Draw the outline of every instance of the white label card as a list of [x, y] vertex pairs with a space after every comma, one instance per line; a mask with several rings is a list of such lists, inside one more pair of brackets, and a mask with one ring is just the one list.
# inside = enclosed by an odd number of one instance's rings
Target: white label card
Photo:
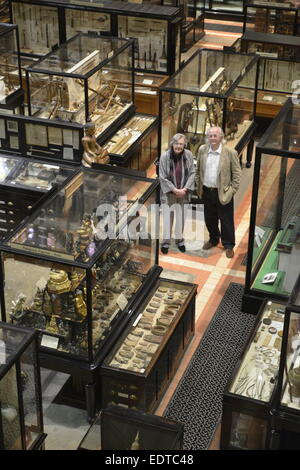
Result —
[[149, 79], [144, 79], [142, 83], [146, 85], [152, 85], [153, 84], [153, 80]]
[[59, 338], [50, 336], [45, 334], [44, 334], [41, 341], [41, 346], [42, 346], [50, 348], [57, 349], [59, 340]]
[[117, 303], [121, 310], [124, 310], [126, 307], [128, 302], [127, 299], [123, 293], [121, 293], [117, 299]]

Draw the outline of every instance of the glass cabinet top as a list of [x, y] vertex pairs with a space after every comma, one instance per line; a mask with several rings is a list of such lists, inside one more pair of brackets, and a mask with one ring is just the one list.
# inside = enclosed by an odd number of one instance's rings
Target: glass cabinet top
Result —
[[64, 166], [49, 164], [36, 161], [32, 161], [27, 159], [0, 156], [0, 183], [12, 186], [20, 186], [45, 191], [50, 190], [54, 184], [62, 185], [63, 182], [74, 174], [75, 168]]
[[62, 260], [77, 261], [86, 265], [100, 249], [106, 239], [114, 239], [119, 229], [130, 213], [135, 213], [139, 199], [152, 184], [152, 180], [143, 180], [90, 170], [84, 170], [78, 174], [48, 202], [40, 210], [19, 232], [8, 240], [7, 245], [28, 252], [43, 254]]
[[47, 71], [55, 73], [66, 73], [70, 75], [76, 75], [86, 76], [106, 59], [113, 57], [118, 50], [128, 42], [128, 40], [119, 38], [107, 38], [102, 36], [101, 38], [81, 33], [60, 46], [56, 51], [50, 53], [27, 69], [32, 72], [43, 71]]
[[258, 147], [264, 149], [277, 149], [288, 152], [299, 154], [300, 150], [299, 132], [300, 112], [300, 104], [293, 104], [292, 99], [288, 99], [282, 108], [280, 113], [276, 116], [272, 123], [265, 133], [264, 136], [258, 144]]
[[245, 68], [251, 63], [256, 64], [257, 58], [252, 56], [235, 53], [227, 53], [223, 51], [209, 50], [204, 49], [196, 52], [188, 62], [165, 84], [160, 89], [172, 90], [184, 92], [207, 93], [218, 95], [224, 95], [237, 79], [245, 74]]
[[23, 331], [17, 328], [11, 326], [7, 327], [4, 323], [0, 322], [0, 377], [2, 370], [1, 372], [2, 367], [12, 360], [14, 356], [22, 345], [24, 340], [28, 338], [28, 332]]
[[157, 355], [156, 352], [161, 350], [161, 346], [169, 337], [178, 318], [182, 312], [193, 286], [182, 285], [165, 280], [159, 280], [145, 304], [141, 307], [140, 312], [118, 344], [107, 363], [109, 366], [142, 374], [149, 370], [154, 359]]
[[19, 158], [5, 157], [0, 156], [0, 183], [3, 183], [8, 176], [19, 164]]

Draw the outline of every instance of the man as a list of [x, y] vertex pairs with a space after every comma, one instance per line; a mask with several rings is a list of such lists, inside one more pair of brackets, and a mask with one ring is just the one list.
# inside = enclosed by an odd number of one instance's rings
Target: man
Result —
[[167, 254], [170, 246], [172, 229], [174, 218], [174, 210], [176, 213], [175, 236], [175, 241], [180, 251], [185, 253], [185, 244], [183, 234], [185, 215], [185, 206], [189, 203], [194, 187], [195, 172], [193, 156], [191, 152], [185, 148], [187, 143], [186, 138], [183, 134], [176, 133], [171, 140], [169, 149], [161, 155], [159, 165], [159, 173], [161, 192], [161, 204], [163, 220], [163, 240], [161, 246], [161, 250], [163, 254]]
[[[207, 250], [218, 244], [220, 239], [226, 251], [226, 256], [231, 259], [234, 255], [235, 238], [234, 219], [234, 212], [233, 197], [239, 188], [241, 172], [240, 162], [236, 151], [227, 147], [222, 143], [224, 134], [220, 127], [211, 127], [207, 132], [207, 144], [201, 146], [198, 153], [196, 176], [196, 186], [199, 197], [202, 198], [204, 205], [204, 215], [205, 223], [209, 233], [209, 240], [204, 243], [202, 249]], [[219, 220], [221, 227], [221, 232], [219, 229]]]

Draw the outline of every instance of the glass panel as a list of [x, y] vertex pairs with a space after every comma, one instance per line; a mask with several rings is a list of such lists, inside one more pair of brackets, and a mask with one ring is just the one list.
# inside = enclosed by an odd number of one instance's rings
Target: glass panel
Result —
[[0, 372], [5, 368], [1, 366], [3, 366], [9, 362], [14, 356], [18, 349], [18, 348], [26, 338], [29, 335], [22, 331], [12, 330], [4, 326], [0, 326]]
[[16, 378], [16, 369], [13, 365], [0, 382], [0, 427], [2, 424], [3, 441], [1, 444], [1, 432], [0, 435], [0, 447], [9, 450], [21, 450], [22, 448], [20, 420], [18, 398], [18, 394]]
[[49, 52], [53, 46], [59, 42], [59, 28], [58, 13], [55, 7], [30, 4], [26, 3], [12, 2], [13, 23], [18, 24], [20, 45], [21, 51], [26, 53], [45, 54]]
[[[254, 269], [258, 260], [263, 261], [251, 287], [268, 292], [274, 292], [287, 296], [292, 290], [296, 279], [299, 273], [299, 248], [298, 237], [300, 221], [299, 214], [300, 201], [297, 193], [288, 190], [298, 177], [300, 166], [299, 160], [263, 154], [262, 159], [255, 230], [254, 247], [252, 270]], [[268, 240], [273, 242], [268, 247], [267, 257], [265, 250]]]
[[200, 146], [205, 142], [205, 135], [206, 131], [210, 126], [215, 125], [223, 127], [223, 113], [224, 99], [201, 96], [196, 96], [185, 94], [162, 92], [162, 151], [166, 151], [169, 146], [172, 136], [178, 132], [185, 134], [188, 140], [188, 147], [195, 156]]
[[265, 449], [266, 438], [267, 432], [267, 421], [263, 419], [243, 413], [237, 412], [232, 412], [232, 424], [230, 438], [230, 445], [238, 449], [249, 450], [261, 450]]
[[299, 136], [297, 128], [297, 124], [300, 119], [300, 106], [298, 105], [288, 106], [286, 113], [281, 114], [280, 118], [276, 120], [277, 124], [275, 128], [272, 129], [273, 132], [267, 133], [267, 137], [264, 143], [264, 147], [276, 149], [281, 149], [285, 151], [296, 152], [297, 154], [300, 150], [300, 143]]
[[88, 80], [89, 104], [89, 113], [90, 119], [96, 124], [96, 136], [103, 132], [133, 103], [132, 88], [132, 62], [131, 49], [129, 48], [111, 59], [109, 63], [92, 75]]
[[254, 59], [245, 55], [235, 54], [229, 54], [219, 51], [203, 51], [193, 56], [195, 57], [174, 76], [168, 82], [167, 87], [179, 89], [193, 92], [202, 93], [225, 94], [229, 87], [240, 75], [243, 68]]
[[265, 63], [264, 78], [264, 83], [260, 87], [264, 86], [264, 89], [280, 91], [291, 94], [293, 87], [292, 82], [297, 79], [300, 75], [300, 64], [296, 62], [291, 61], [287, 62], [288, 61], [272, 60], [264, 59]]
[[257, 400], [265, 402], [269, 402], [273, 392], [276, 378], [278, 373], [281, 349], [281, 338], [283, 333], [284, 311], [283, 305], [269, 300], [265, 307], [258, 326], [255, 333], [254, 339], [250, 342], [244, 355], [240, 366], [229, 390], [231, 393]]
[[64, 181], [74, 173], [74, 170], [56, 165], [45, 164], [45, 163], [23, 161], [20, 167], [17, 172], [14, 172], [14, 175], [8, 177], [7, 182], [11, 184], [33, 187], [37, 189], [46, 190], [50, 190], [53, 185], [57, 184], [61, 185]]
[[29, 449], [32, 444], [42, 430], [41, 430], [38, 416], [42, 411], [38, 409], [41, 405], [38, 397], [37, 384], [35, 356], [34, 354], [35, 348], [35, 343], [30, 344], [22, 355], [20, 360], [21, 374], [21, 382], [24, 413], [25, 435], [26, 448]]
[[137, 206], [136, 210], [131, 214], [132, 217], [127, 230], [120, 235], [125, 240], [119, 240], [114, 242], [100, 259], [96, 262], [94, 270], [94, 277], [95, 281], [92, 293], [93, 315], [93, 346], [96, 351], [111, 329], [123, 310], [127, 307], [128, 303], [141, 286], [145, 276], [155, 261], [155, 246], [156, 240], [154, 236], [151, 238], [151, 229], [152, 225], [151, 214], [151, 207], [156, 203], [154, 193], [143, 206]]
[[16, 35], [16, 30], [5, 26], [0, 24], [0, 94], [0, 103], [5, 101], [6, 97], [21, 88], [19, 75], [18, 60], [17, 48]]
[[79, 10], [66, 8], [65, 11], [66, 34], [66, 38], [69, 39], [74, 36], [79, 32], [87, 33], [92, 31], [98, 33], [103, 31], [108, 32], [111, 30], [111, 19], [109, 14], [105, 13], [98, 12], [85, 10]]
[[12, 171], [17, 167], [21, 160], [15, 159], [12, 157], [0, 157], [0, 183], [3, 183], [6, 179], [7, 177], [10, 173]]
[[83, 356], [87, 356], [87, 320], [85, 271], [61, 264], [39, 261], [29, 258], [24, 258], [17, 256], [4, 257], [5, 281], [5, 298], [8, 320], [14, 324], [37, 329], [44, 333], [41, 342], [42, 346]]
[[226, 125], [225, 132], [225, 136], [228, 146], [235, 147], [245, 134], [254, 121], [254, 105], [255, 91], [256, 67], [252, 67], [240, 82], [231, 94], [227, 101]]
[[288, 336], [288, 340], [286, 354], [286, 362], [284, 372], [283, 388], [282, 392], [281, 403], [283, 406], [295, 409], [300, 410], [300, 357], [299, 353], [300, 347], [300, 317], [299, 313], [291, 312]]
[[257, 205], [255, 225], [255, 232], [253, 253], [252, 266], [252, 273], [255, 269], [260, 255], [263, 251], [275, 230], [276, 230], [276, 216], [280, 192], [279, 181], [281, 165], [281, 158], [276, 156], [263, 154], [261, 160], [261, 164], [259, 182], [259, 189], [257, 197]]
[[36, 217], [13, 237], [9, 242], [10, 246], [14, 246], [27, 251], [47, 254], [62, 259], [75, 260], [88, 263], [93, 256], [107, 238], [116, 239], [119, 225], [126, 220], [127, 210], [134, 208], [134, 204], [145, 191], [151, 186], [152, 182], [146, 182], [122, 177], [118, 175], [113, 175], [87, 170], [74, 178], [45, 208], [40, 211]]
[[164, 20], [149, 18], [124, 16], [118, 15], [118, 33], [119, 37], [126, 37], [135, 38], [135, 68], [149, 69], [150, 71], [167, 72], [167, 42], [168, 22]]

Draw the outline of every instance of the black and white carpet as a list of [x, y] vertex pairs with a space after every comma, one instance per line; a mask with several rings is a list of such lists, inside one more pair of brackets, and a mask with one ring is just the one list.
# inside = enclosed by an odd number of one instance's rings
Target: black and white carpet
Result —
[[201, 341], [164, 414], [165, 417], [184, 423], [184, 449], [193, 450], [204, 450], [208, 448], [213, 437], [217, 426], [220, 421], [222, 412], [222, 398], [224, 389], [253, 329], [256, 316], [241, 312], [241, 306], [242, 296], [244, 288], [241, 284], [231, 283], [228, 288], [212, 320]]

